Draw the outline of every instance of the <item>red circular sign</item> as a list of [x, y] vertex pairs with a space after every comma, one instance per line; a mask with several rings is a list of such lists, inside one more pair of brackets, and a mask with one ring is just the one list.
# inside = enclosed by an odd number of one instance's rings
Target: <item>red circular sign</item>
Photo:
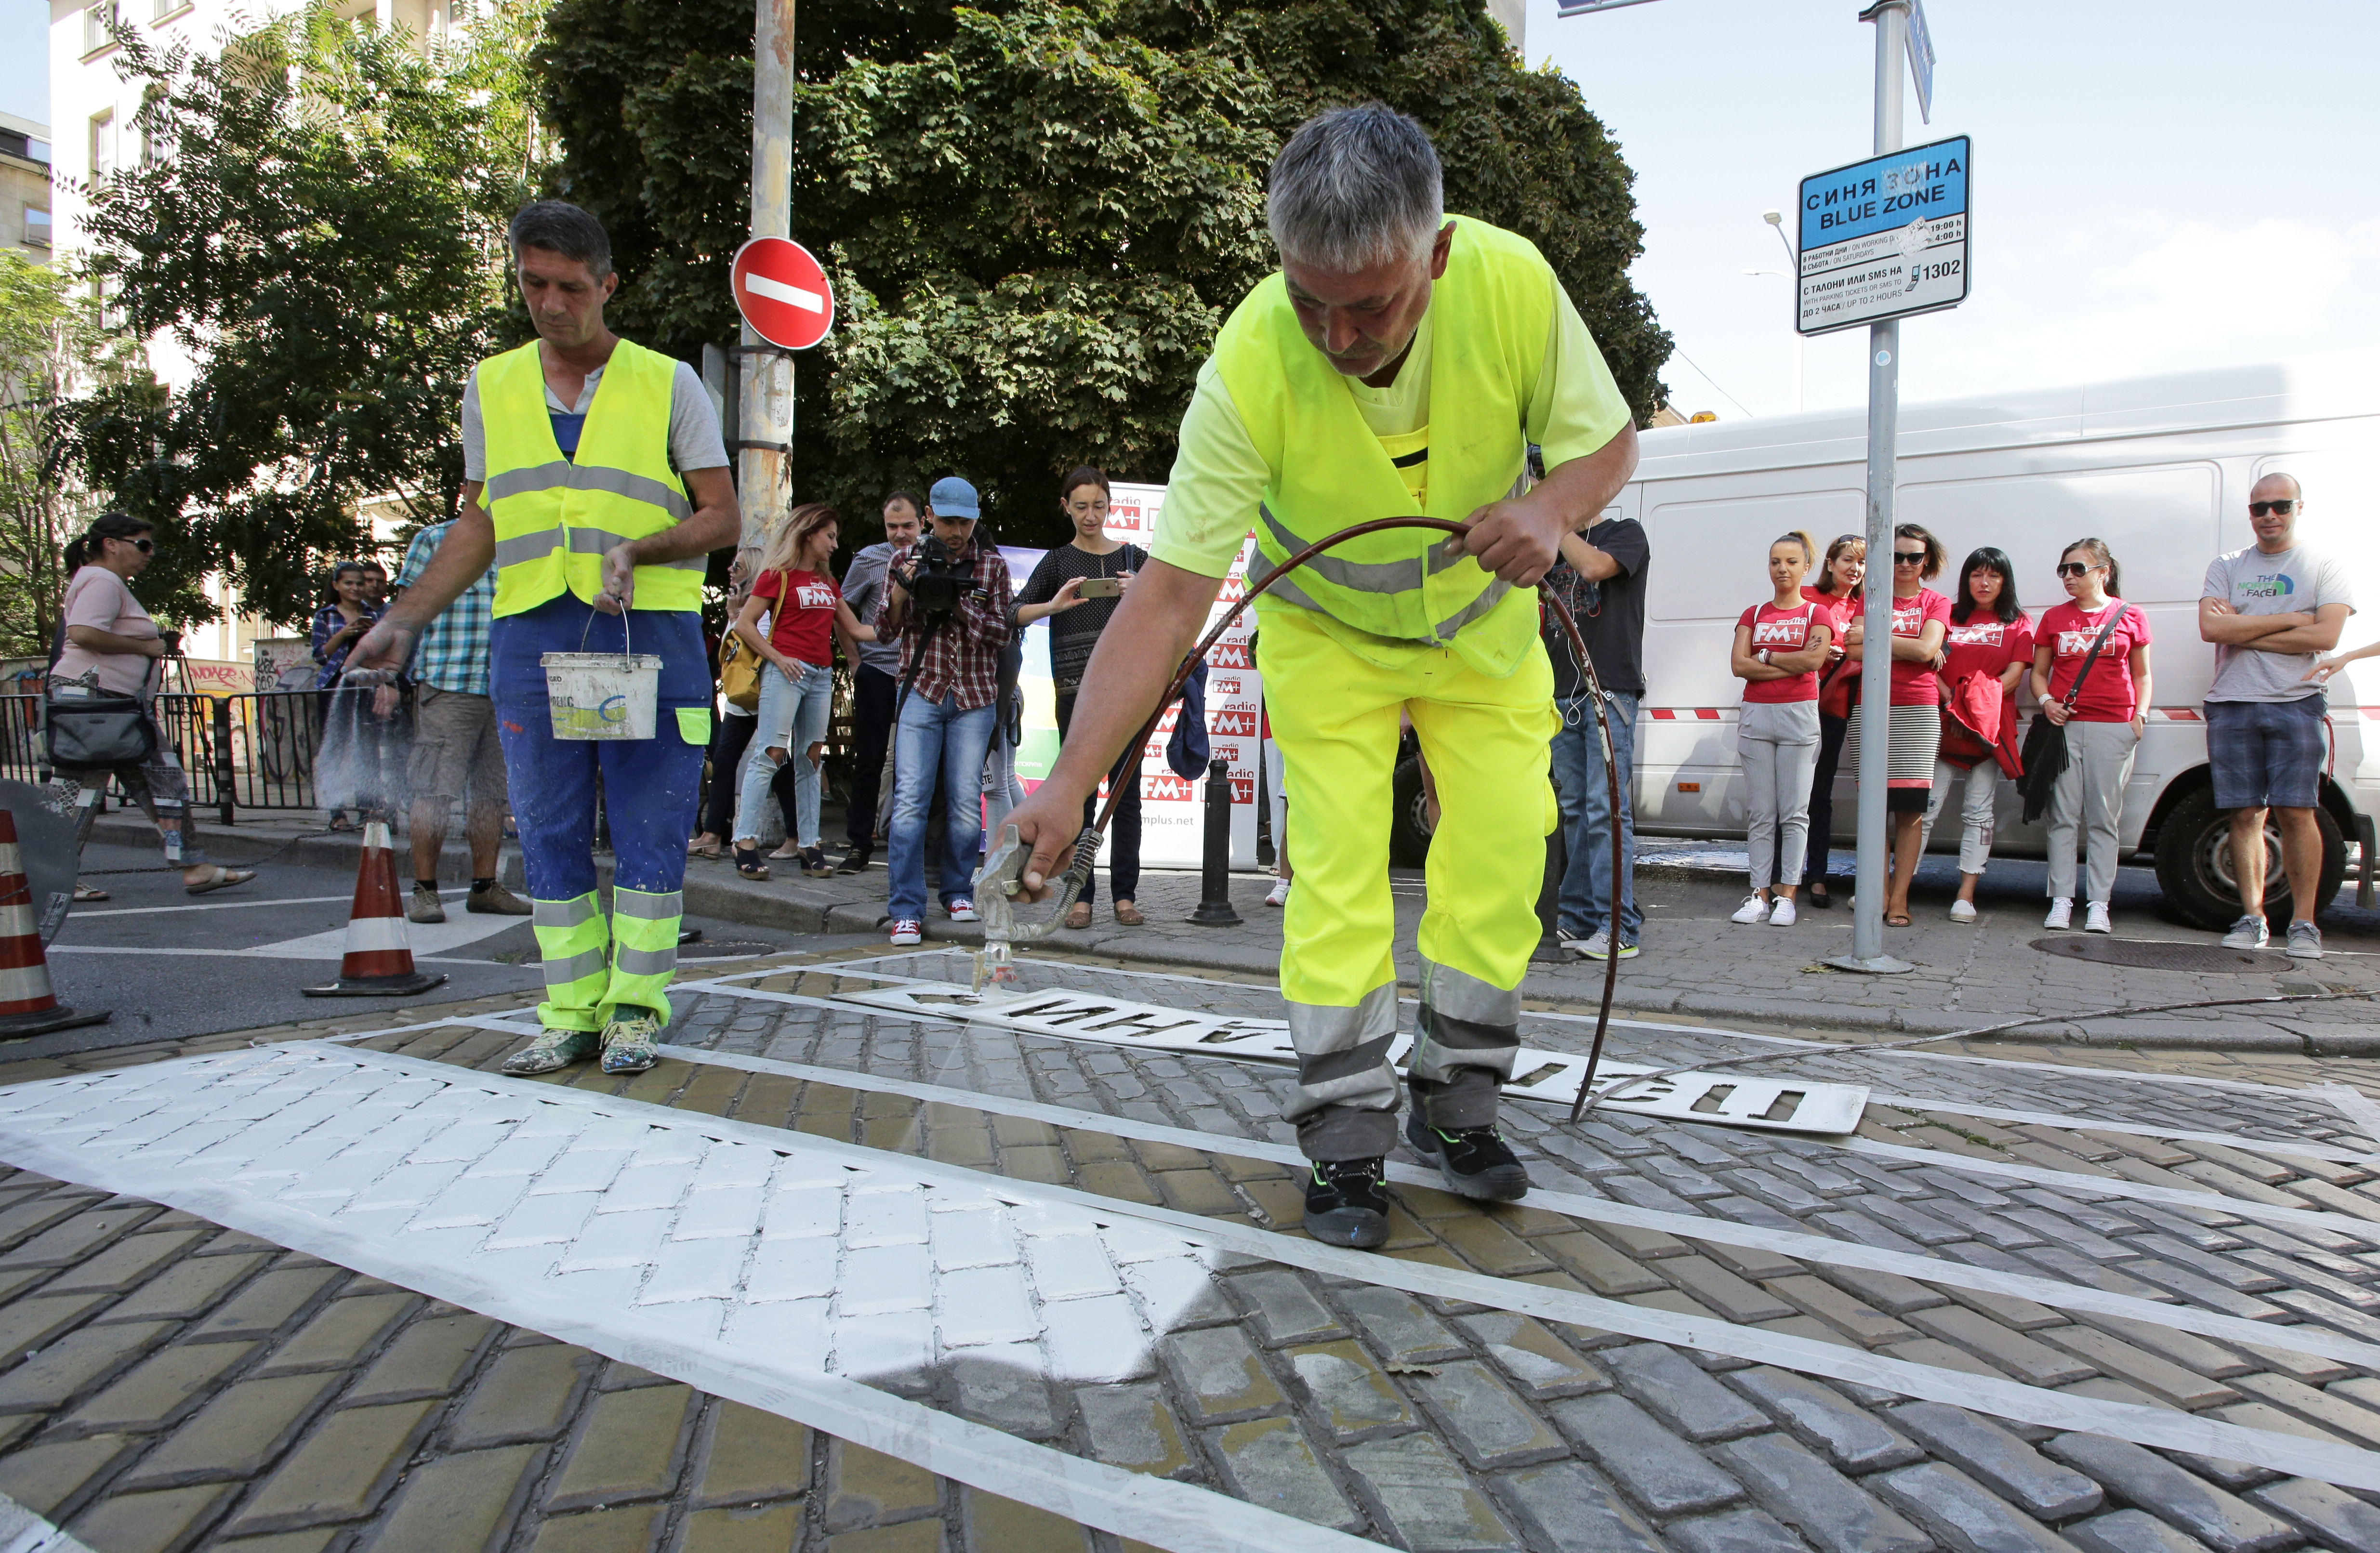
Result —
[[806, 249], [785, 237], [765, 237], [748, 240], [735, 256], [730, 283], [742, 317], [764, 341], [797, 351], [817, 345], [831, 329], [834, 312], [832, 290], [818, 261]]

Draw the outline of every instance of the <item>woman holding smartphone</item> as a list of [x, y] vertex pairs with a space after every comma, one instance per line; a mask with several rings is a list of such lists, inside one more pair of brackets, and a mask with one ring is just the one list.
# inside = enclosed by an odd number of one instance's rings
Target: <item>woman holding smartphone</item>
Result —
[[2109, 906], [2118, 867], [2122, 801], [2152, 697], [2151, 633], [2144, 615], [2117, 596], [2120, 570], [2104, 540], [2089, 537], [2066, 547], [2057, 569], [2068, 601], [2044, 612], [2034, 652], [2033, 685], [2043, 715], [2065, 728], [2067, 762], [2053, 786], [2048, 825], [2049, 908], [2043, 926], [2052, 931], [2070, 928], [2080, 842], [2087, 853], [2085, 932], [2112, 932]]
[[[1959, 596], [1952, 605], [1939, 681], [1954, 701], [1963, 682], [1977, 673], [1998, 680], [2003, 698], [2012, 700], [2034, 659], [2034, 621], [2019, 605], [2010, 558], [1997, 547], [1983, 547], [1973, 552], [1963, 564]], [[1997, 759], [1987, 753], [1964, 768], [1937, 753], [1932, 789], [1921, 830], [1918, 851], [1922, 855], [1953, 783], [1963, 776], [1959, 892], [1949, 912], [1953, 922], [1971, 923], [1978, 917], [1973, 898], [1992, 846], [1999, 770]]]
[[[1831, 798], [1841, 750], [1849, 729], [1849, 720], [1826, 714], [1819, 712], [1820, 742], [1807, 806], [1809, 843], [1801, 882], [1806, 885], [1808, 904], [1820, 910], [1833, 905], [1828, 881], [1831, 831]], [[1866, 543], [1863, 535], [1846, 533], [1828, 545], [1817, 581], [1802, 588], [1803, 598], [1828, 608], [1834, 622], [1828, 668], [1840, 663], [1849, 645], [1860, 639], [1859, 613], [1866, 560]]]
[[1750, 894], [1730, 919], [1737, 924], [1791, 925], [1796, 919], [1794, 898], [1804, 863], [1812, 776], [1820, 746], [1816, 672], [1828, 659], [1835, 618], [1829, 606], [1804, 598], [1802, 583], [1815, 558], [1815, 541], [1797, 530], [1773, 541], [1767, 559], [1773, 599], [1746, 610], [1737, 624], [1730, 658], [1731, 672], [1744, 683], [1737, 745], [1745, 773]]
[[[1055, 715], [1062, 743], [1069, 730], [1077, 690], [1099, 637], [1135, 576], [1148, 564], [1146, 551], [1106, 535], [1111, 495], [1106, 476], [1097, 467], [1084, 467], [1072, 471], [1062, 484], [1062, 509], [1075, 531], [1069, 541], [1046, 552], [1015, 597], [1018, 625], [1050, 617], [1050, 659], [1055, 696]], [[1107, 849], [1114, 918], [1120, 926], [1141, 926], [1146, 918], [1136, 906], [1142, 813], [1139, 779], [1141, 751], [1136, 747], [1124, 751], [1107, 779], [1111, 789], [1122, 788]], [[1089, 881], [1063, 921], [1068, 928], [1086, 929], [1092, 926], [1096, 880]], [[1086, 802], [1086, 825], [1092, 819], [1097, 793]]]

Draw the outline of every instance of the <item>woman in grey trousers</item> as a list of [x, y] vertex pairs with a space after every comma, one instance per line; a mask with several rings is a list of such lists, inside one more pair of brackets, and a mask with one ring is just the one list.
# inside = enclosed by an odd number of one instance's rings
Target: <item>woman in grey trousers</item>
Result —
[[1768, 548], [1767, 569], [1774, 597], [1745, 611], [1735, 626], [1730, 672], [1746, 682], [1739, 719], [1738, 747], [1744, 769], [1751, 893], [1730, 919], [1739, 924], [1791, 925], [1797, 919], [1794, 897], [1805, 858], [1812, 775], [1820, 751], [1816, 671], [1827, 661], [1835, 617], [1830, 608], [1804, 598], [1800, 587], [1816, 557], [1811, 537], [1798, 531], [1780, 537]]
[[2149, 626], [2143, 614], [2119, 597], [2119, 568], [2103, 540], [2088, 537], [2066, 547], [2058, 570], [2069, 600], [2045, 612], [2036, 637], [2032, 683], [2043, 714], [2066, 729], [2067, 763], [2053, 785], [2048, 828], [2049, 905], [2044, 927], [2054, 931], [2070, 928], [2079, 842], [2087, 855], [2085, 931], [2112, 932], [2109, 907], [2119, 858], [2121, 805], [2152, 694]]

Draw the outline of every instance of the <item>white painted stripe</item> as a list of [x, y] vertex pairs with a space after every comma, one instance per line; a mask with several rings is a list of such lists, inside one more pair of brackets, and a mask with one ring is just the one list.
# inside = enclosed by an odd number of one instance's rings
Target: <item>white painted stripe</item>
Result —
[[[399, 1246], [393, 1236], [349, 1230], [244, 1190], [197, 1182], [172, 1168], [17, 1137], [0, 1125], [6, 1158], [22, 1167], [150, 1199], [647, 1369], [795, 1421], [979, 1488], [1178, 1553], [1377, 1553], [1377, 1545], [1193, 1486], [1148, 1476], [1066, 1454], [823, 1371], [759, 1373], [747, 1354], [718, 1341], [687, 1341], [629, 1310], [613, 1311], [554, 1296], [541, 1280], [485, 1276], [466, 1260], [443, 1262]], [[519, 1082], [369, 1051], [342, 1054], [518, 1091]], [[583, 1105], [575, 1092], [537, 1086], [536, 1098]], [[730, 1122], [699, 1128], [708, 1136], [744, 1134]], [[784, 1138], [747, 1138], [786, 1153]], [[682, 1125], [675, 1113], [662, 1111], [656, 1125]]]
[[[1974, 1105], [1970, 1103], [1870, 1092], [1871, 1102], [1903, 1110], [1937, 1112], [2087, 1132], [2216, 1144], [2248, 1152], [2307, 1158], [2350, 1164], [2380, 1172], [2380, 1155], [2322, 1143], [2250, 1137], [2233, 1134], [2108, 1122], [2098, 1119]], [[2380, 1107], [2374, 1107], [2374, 1125], [2380, 1127]]]
[[747, 289], [758, 296], [790, 304], [808, 311], [820, 312], [824, 310], [825, 299], [818, 293], [782, 282], [756, 272], [747, 272], [743, 279]]
[[390, 829], [386, 821], [373, 820], [366, 823], [362, 831], [361, 846], [367, 850], [376, 848], [386, 850], [392, 849]]
[[2284, 1207], [2216, 1193], [2186, 1191], [2116, 1177], [2095, 1176], [2010, 1161], [1990, 1160], [1949, 1152], [1888, 1144], [1864, 1138], [1840, 1141], [1818, 1140], [1823, 1146], [1881, 1158], [1909, 1160], [1949, 1170], [2029, 1181], [2034, 1183], [2096, 1195], [2134, 1199], [2328, 1231], [2350, 1235], [2380, 1246], [2380, 1222], [2335, 1212]]
[[[237, 950], [196, 948], [174, 948], [51, 944], [44, 952], [50, 956], [65, 953], [112, 955], [222, 957], [253, 960], [261, 957], [310, 961], [336, 961], [344, 957], [341, 948], [335, 942], [320, 952], [289, 952], [276, 945]], [[516, 967], [504, 962], [456, 957], [435, 957], [415, 954], [415, 965], [470, 965], [491, 970], [518, 970], [533, 977], [539, 973], [535, 964]], [[274, 948], [276, 952], [266, 954], [265, 948]]]
[[[2022, 1298], [2057, 1308], [2092, 1312], [2210, 1337], [2303, 1353], [2380, 1370], [2380, 1347], [2310, 1325], [2276, 1325], [2125, 1295], [2043, 1277], [2005, 1273], [1935, 1256], [1914, 1256], [1826, 1236], [1766, 1229], [1723, 1219], [1645, 1209], [1610, 1200], [1532, 1189], [1525, 1204], [1585, 1220], [1651, 1230], [1715, 1244], [1765, 1250], [1807, 1262], [1890, 1273], [1942, 1286]], [[1306, 1159], [1295, 1147], [1204, 1133], [1105, 1113], [840, 1069], [663, 1043], [656, 1050], [685, 1062], [826, 1083], [1078, 1129], [1302, 1168]], [[495, 1016], [464, 1015], [443, 1022], [528, 1037], [540, 1033], [537, 1025]], [[1391, 1181], [1442, 1188], [1442, 1177], [1435, 1171], [1394, 1162], [1387, 1169]], [[401, 1028], [417, 1033], [436, 1027], [433, 1024]]]
[[2369, 1137], [2380, 1142], [2380, 1105], [2350, 1085], [2333, 1084], [2322, 1087], [2322, 1091], [2338, 1112], [2351, 1122]]
[[39, 917], [28, 902], [0, 905], [0, 939], [39, 938]]
[[[280, 906], [351, 901], [352, 892], [333, 896], [245, 900], [215, 903], [200, 903], [182, 905], [100, 909], [94, 910], [78, 908], [71, 914], [75, 920], [131, 915], [146, 915]], [[0, 1547], [0, 1553], [5, 1553], [5, 1547]]]
[[0, 1001], [12, 1001], [52, 994], [54, 989], [44, 965], [37, 965], [0, 969]]
[[344, 948], [345, 952], [410, 952], [405, 919], [400, 916], [358, 916], [351, 918], [345, 930]]
[[6, 1495], [0, 1493], [0, 1553], [93, 1553], [90, 1547]]
[[[1876, 1354], [1831, 1343], [1609, 1299], [1336, 1247], [1156, 1207], [1127, 1204], [1072, 1188], [1040, 1184], [904, 1156], [903, 1165], [918, 1178], [979, 1191], [988, 1182], [1021, 1200], [1051, 1202], [1162, 1226], [1184, 1238], [1330, 1276], [1620, 1333], [1856, 1383], [2046, 1427], [2095, 1432], [2148, 1447], [2247, 1462], [2354, 1488], [2380, 1491], [2380, 1454], [2350, 1446], [2235, 1425], [2153, 1406], [2116, 1402]], [[474, 1082], [611, 1114], [631, 1113], [648, 1124], [760, 1144], [782, 1153], [819, 1152], [877, 1170], [886, 1156], [858, 1145], [475, 1072]], [[349, 1049], [354, 1059], [452, 1082], [459, 1070], [438, 1062]], [[168, 1196], [103, 1182], [94, 1183], [201, 1212]], [[76, 1162], [63, 1180], [94, 1168], [91, 1156], [61, 1149]], [[380, 1274], [419, 1289], [419, 1270]], [[108, 1160], [99, 1170], [123, 1170], [121, 1161]]]
[[[2188, 1074], [1911, 1049], [1878, 1050], [1868, 1043], [1817, 1041], [1706, 1025], [1692, 1025], [1613, 1017], [1610, 1026], [1664, 1031], [1846, 1054], [2044, 1072], [2070, 1075], [2119, 1078], [2180, 1086], [2302, 1098], [2304, 1088]], [[738, 979], [798, 968], [832, 972], [862, 965], [950, 952], [967, 952], [963, 945], [938, 945], [927, 949], [841, 961], [818, 961], [739, 974]], [[1245, 989], [1267, 984], [1135, 970], [1109, 965], [1074, 967], [1103, 975]], [[1595, 1016], [1524, 1008], [1524, 1017], [1594, 1025]], [[860, 972], [877, 980], [915, 982], [931, 979]], [[704, 990], [735, 991], [724, 984], [697, 983]], [[1415, 998], [1402, 998], [1400, 1002], [1415, 1004]], [[2053, 1017], [2070, 1022], [2071, 1015]]]

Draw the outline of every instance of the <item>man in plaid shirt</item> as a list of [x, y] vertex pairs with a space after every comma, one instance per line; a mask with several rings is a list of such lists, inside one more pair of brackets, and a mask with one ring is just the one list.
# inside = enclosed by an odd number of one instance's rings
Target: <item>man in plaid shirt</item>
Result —
[[942, 903], [953, 921], [976, 921], [971, 882], [981, 855], [982, 770], [997, 716], [999, 660], [1014, 631], [1011, 576], [998, 549], [975, 538], [979, 507], [977, 491], [966, 480], [952, 478], [935, 483], [928, 500], [930, 535], [968, 574], [953, 611], [938, 617], [912, 605], [923, 543], [896, 550], [888, 565], [885, 595], [875, 622], [880, 640], [899, 640], [903, 648], [903, 696], [895, 719], [895, 783], [889, 846], [891, 942], [904, 946], [920, 942], [925, 903], [924, 848], [928, 809], [939, 771], [947, 796], [946, 832], [940, 883]]
[[[492, 566], [423, 630], [408, 673], [418, 687], [414, 744], [408, 772], [412, 799], [410, 831], [416, 882], [407, 916], [416, 923], [443, 922], [437, 871], [452, 804], [468, 795], [465, 822], [473, 876], [466, 909], [476, 914], [529, 915], [532, 907], [498, 882], [498, 856], [507, 805], [506, 775], [490, 692], [489, 652], [496, 576]], [[415, 535], [395, 586], [400, 591], [412, 586], [429, 565], [454, 522], [428, 526]]]

